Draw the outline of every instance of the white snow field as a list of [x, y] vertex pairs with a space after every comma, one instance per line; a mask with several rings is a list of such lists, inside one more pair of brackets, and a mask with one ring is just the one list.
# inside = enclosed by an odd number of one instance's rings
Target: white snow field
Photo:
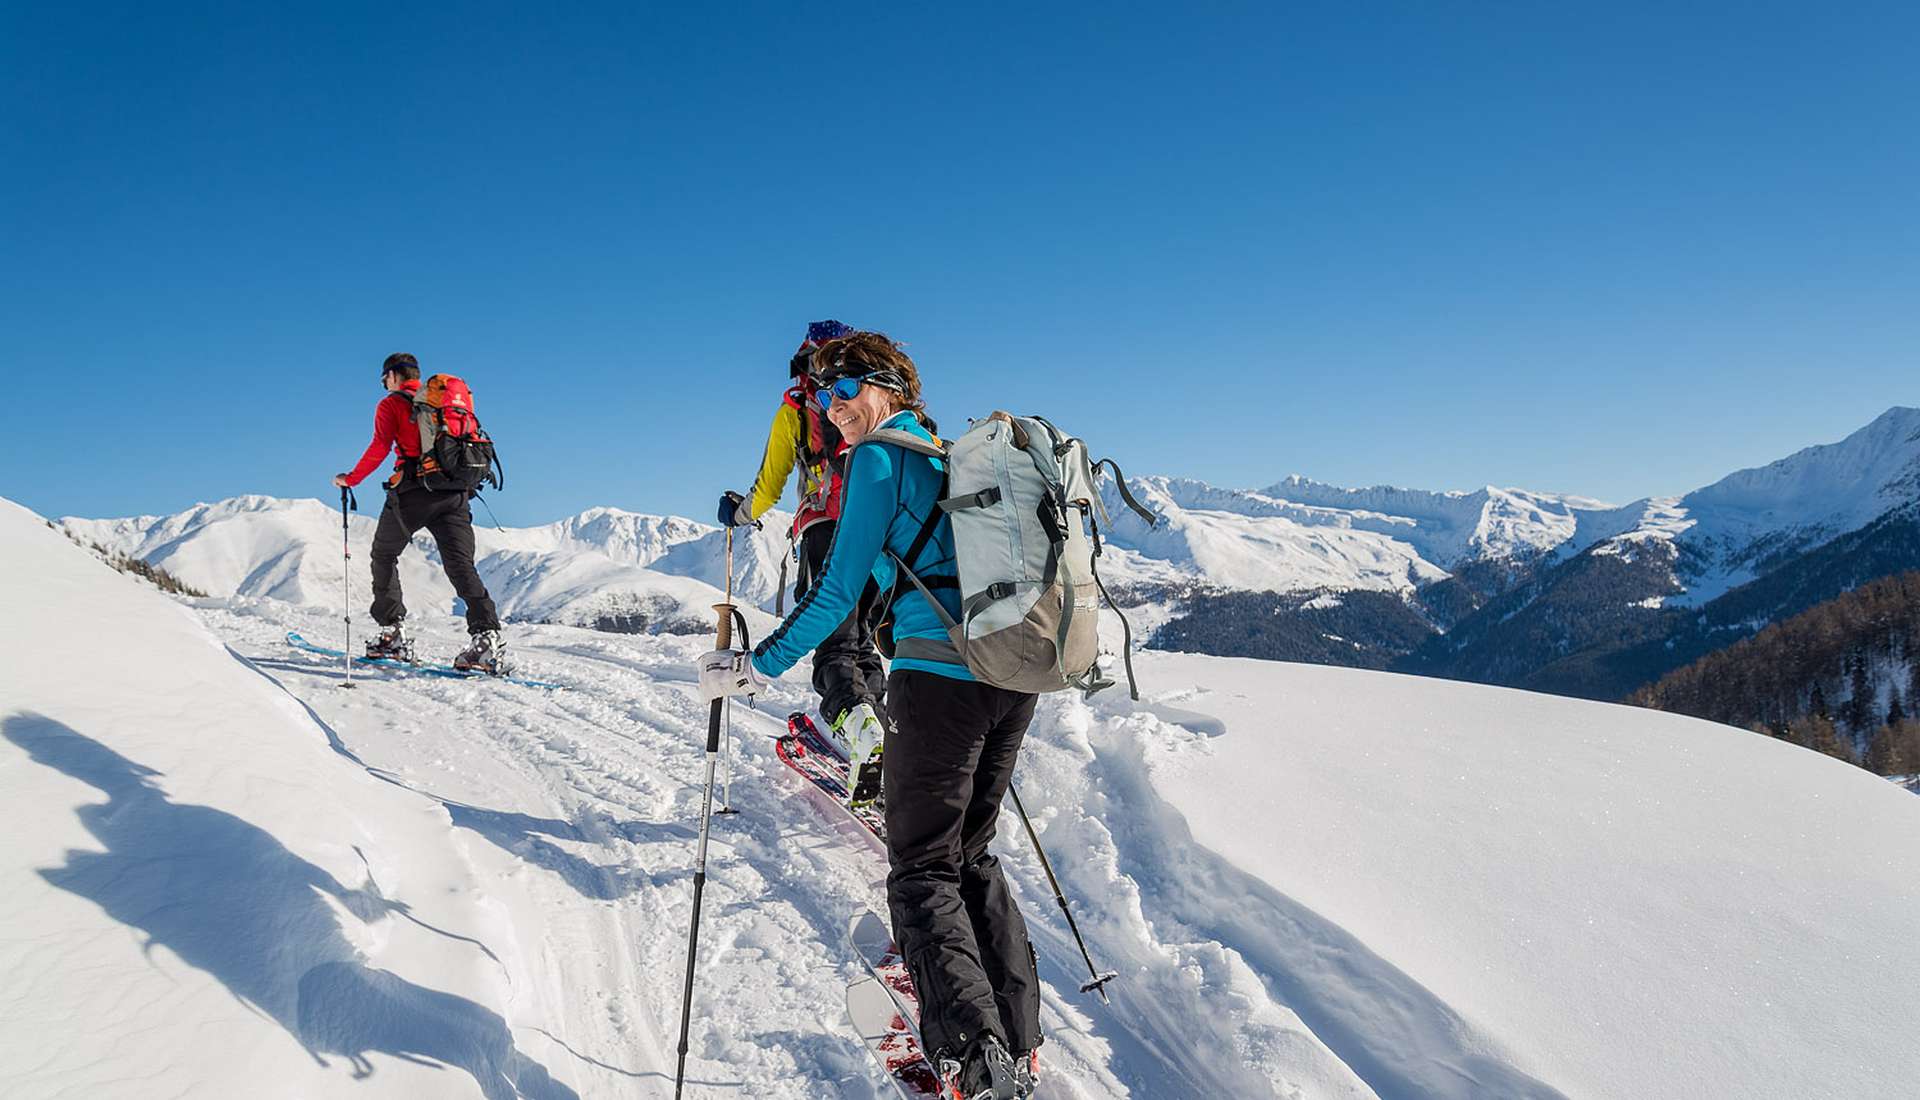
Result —
[[[1085, 970], [1016, 819], [1003, 817], [1000, 850], [1033, 929], [1045, 985], [1044, 1098], [1902, 1097], [1920, 1081], [1912, 1024], [1920, 1012], [1920, 799], [1864, 772], [1779, 742], [1686, 718], [1497, 689], [1340, 669], [1141, 652], [1142, 703], [1112, 691], [1043, 701], [1017, 780], [1099, 962], [1120, 971], [1111, 1008], [1077, 991]], [[285, 646], [286, 630], [338, 644], [340, 607], [225, 594], [180, 603], [111, 570], [22, 508], [0, 505], [0, 1094], [12, 1097], [670, 1097], [706, 723], [687, 668], [708, 637], [610, 635], [562, 625], [511, 628], [525, 670], [558, 690], [363, 670], [345, 691], [339, 664]], [[840, 939], [848, 917], [882, 899], [882, 858], [775, 758], [770, 739], [808, 695], [803, 667], [733, 714], [732, 815], [714, 819], [689, 1069], [690, 1097], [887, 1097], [842, 1010], [858, 965]], [[417, 612], [427, 651], [449, 654], [462, 638], [458, 619]]]

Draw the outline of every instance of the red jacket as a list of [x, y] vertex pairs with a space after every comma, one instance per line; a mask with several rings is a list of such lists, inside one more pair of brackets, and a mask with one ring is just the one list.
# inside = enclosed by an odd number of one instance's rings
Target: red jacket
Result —
[[356, 486], [380, 464], [397, 444], [400, 452], [393, 469], [402, 478], [409, 474], [408, 459], [417, 459], [420, 454], [419, 435], [413, 424], [413, 394], [421, 387], [418, 379], [403, 382], [401, 389], [389, 394], [379, 402], [376, 408], [372, 441], [354, 469], [346, 475], [349, 484]]

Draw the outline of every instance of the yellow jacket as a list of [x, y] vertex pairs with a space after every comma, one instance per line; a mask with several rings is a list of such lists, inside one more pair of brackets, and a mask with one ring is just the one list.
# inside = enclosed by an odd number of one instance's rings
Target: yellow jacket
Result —
[[771, 422], [768, 439], [760, 468], [748, 497], [751, 518], [755, 519], [779, 502], [785, 491], [786, 483], [797, 466], [801, 469], [800, 496], [794, 529], [796, 533], [819, 519], [836, 518], [840, 503], [840, 480], [827, 460], [824, 445], [839, 446], [836, 432], [828, 439], [819, 438], [825, 431], [820, 418], [803, 410], [804, 395], [797, 386], [789, 390]]

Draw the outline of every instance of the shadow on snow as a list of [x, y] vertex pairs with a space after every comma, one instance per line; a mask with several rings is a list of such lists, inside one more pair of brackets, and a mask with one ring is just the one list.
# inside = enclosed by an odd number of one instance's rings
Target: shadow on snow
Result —
[[371, 888], [349, 889], [326, 871], [291, 852], [270, 834], [238, 817], [211, 807], [171, 802], [155, 782], [160, 774], [45, 716], [23, 714], [7, 717], [0, 732], [36, 762], [94, 787], [109, 800], [80, 807], [76, 815], [106, 851], [68, 851], [65, 865], [39, 871], [49, 883], [98, 904], [107, 915], [146, 934], [145, 950], [164, 947], [184, 962], [219, 979], [237, 999], [287, 1030], [324, 1067], [330, 1054], [347, 1058], [357, 1079], [375, 1072], [368, 1056], [381, 1053], [416, 1063], [456, 1066], [470, 1074], [487, 1100], [577, 1100], [577, 1093], [518, 1050], [502, 1016], [471, 1000], [426, 988], [365, 964], [341, 931], [334, 903], [364, 922], [408, 911]]

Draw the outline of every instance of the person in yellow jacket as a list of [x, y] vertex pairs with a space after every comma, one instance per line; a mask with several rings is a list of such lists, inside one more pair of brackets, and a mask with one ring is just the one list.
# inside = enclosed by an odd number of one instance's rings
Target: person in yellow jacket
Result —
[[[760, 469], [749, 494], [728, 491], [719, 499], [718, 520], [724, 526], [750, 525], [784, 496], [789, 479], [797, 470], [799, 499], [790, 536], [797, 568], [794, 595], [798, 604], [805, 604], [824, 569], [840, 512], [842, 494], [841, 463], [846, 444], [821, 410], [809, 369], [814, 350], [827, 341], [854, 331], [835, 319], [810, 323], [804, 340], [790, 361], [790, 385], [774, 415]], [[812, 683], [821, 700], [820, 711], [853, 763], [856, 776], [880, 751], [886, 673], [875, 645], [875, 631], [886, 610], [877, 586], [869, 582], [856, 608], [814, 651]]]

